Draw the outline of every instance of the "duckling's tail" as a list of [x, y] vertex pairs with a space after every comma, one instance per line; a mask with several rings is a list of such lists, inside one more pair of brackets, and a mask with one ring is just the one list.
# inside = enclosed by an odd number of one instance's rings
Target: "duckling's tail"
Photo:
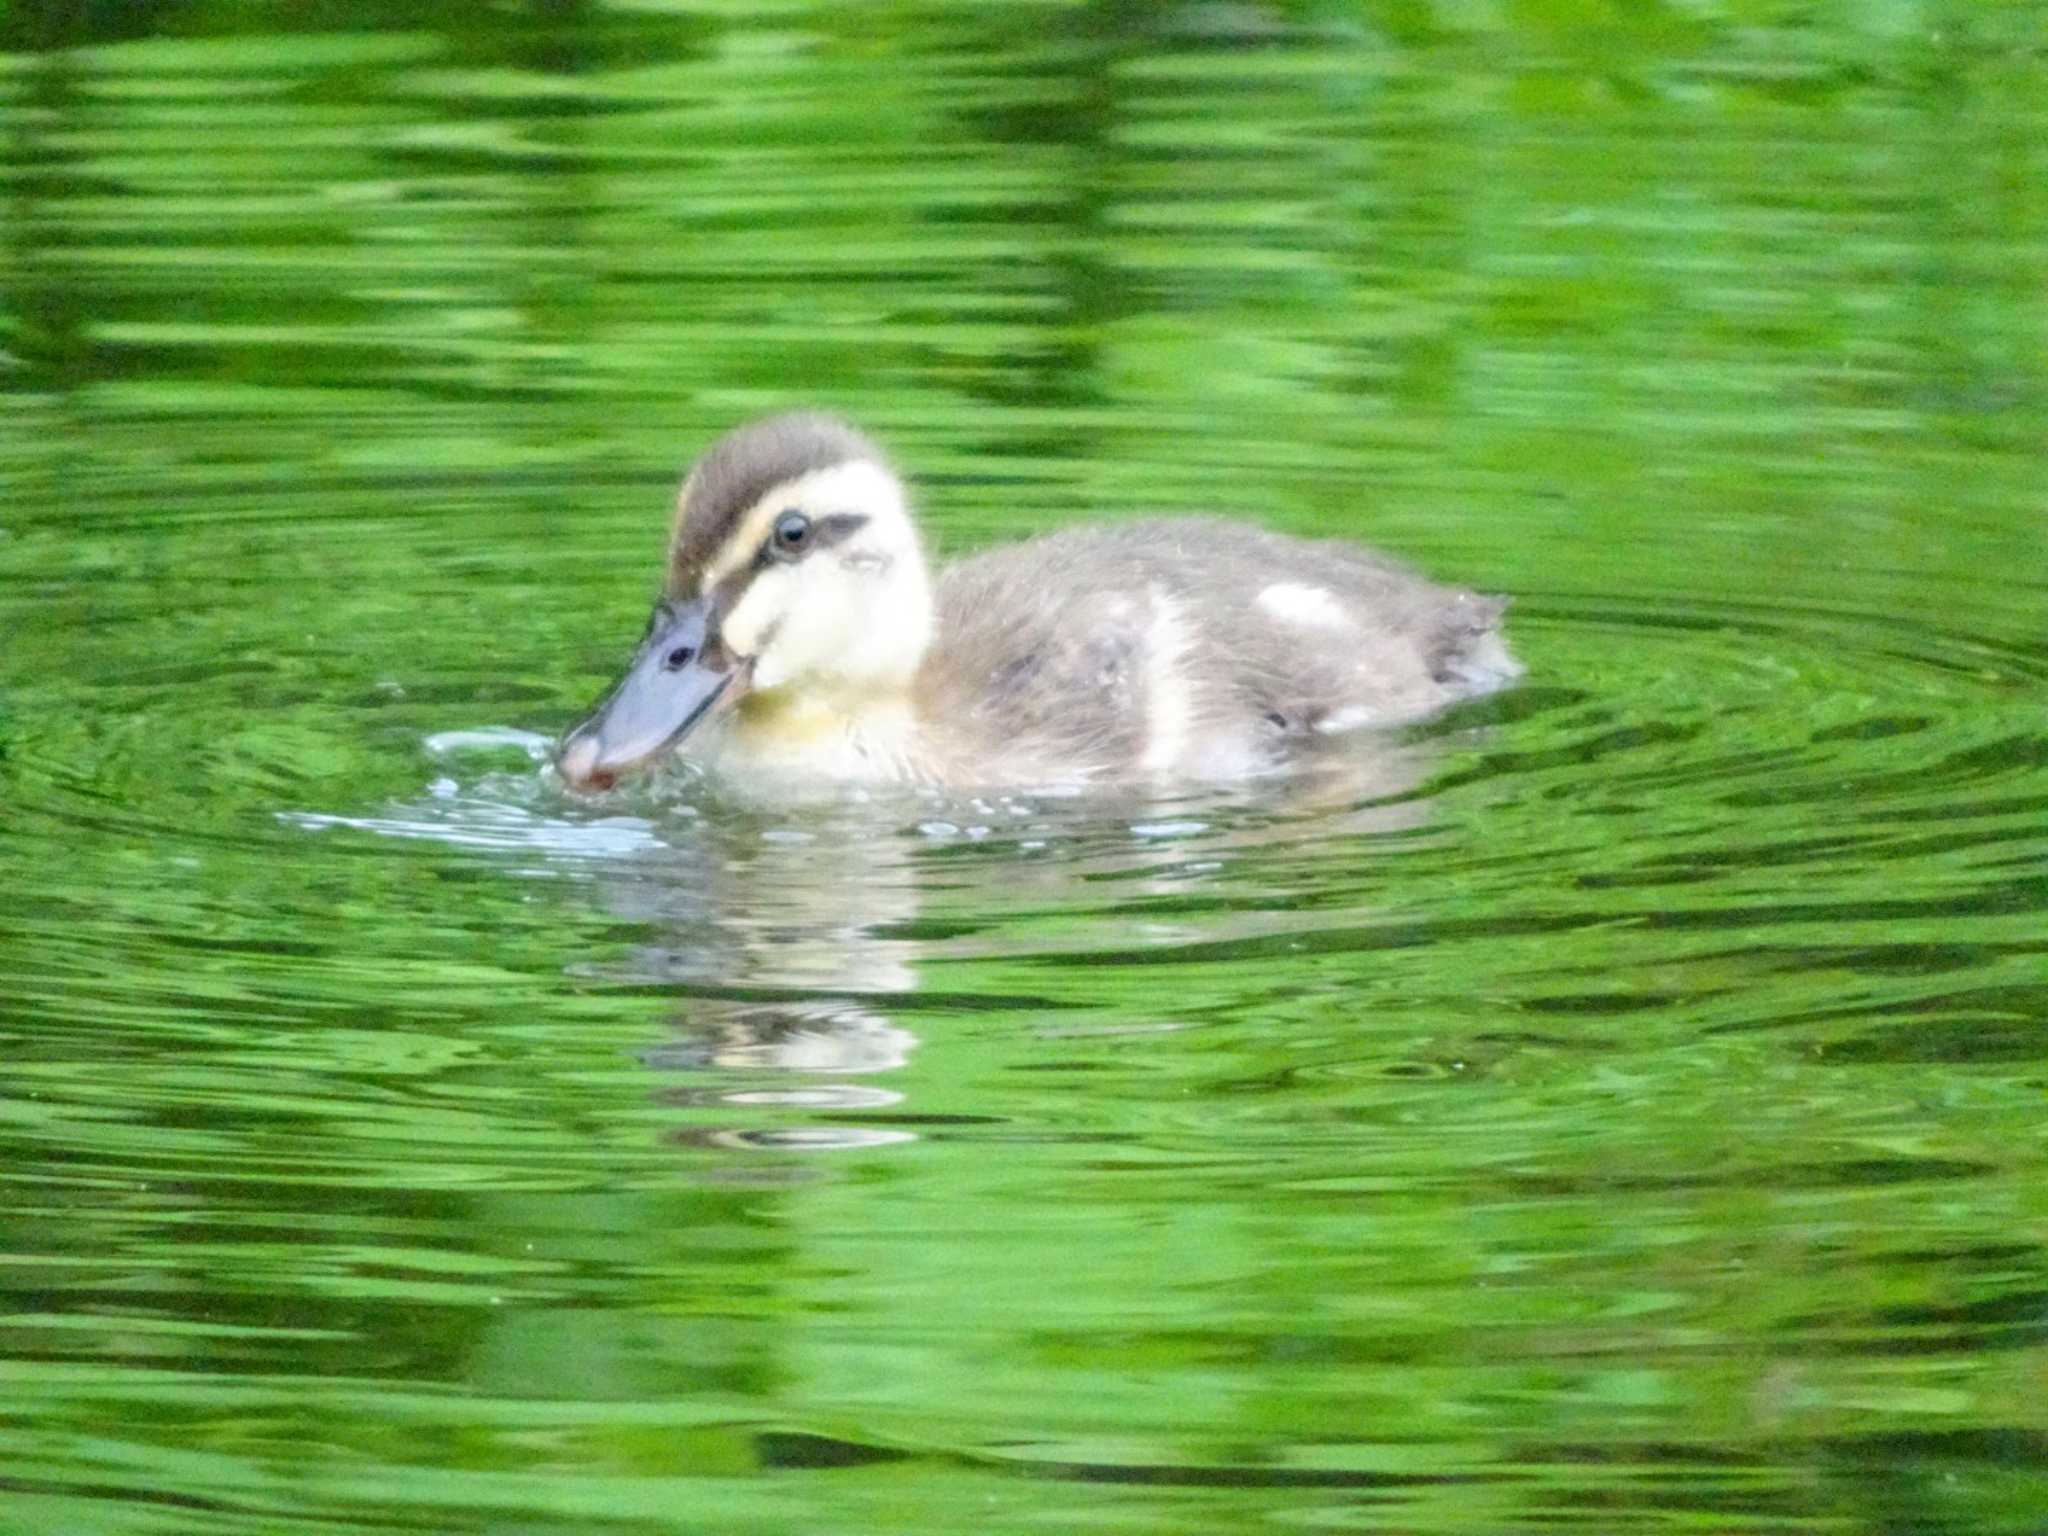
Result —
[[1504, 597], [1460, 592], [1446, 612], [1430, 657], [1432, 676], [1459, 697], [1473, 697], [1498, 690], [1518, 678], [1525, 669], [1508, 650], [1500, 625], [1510, 600]]

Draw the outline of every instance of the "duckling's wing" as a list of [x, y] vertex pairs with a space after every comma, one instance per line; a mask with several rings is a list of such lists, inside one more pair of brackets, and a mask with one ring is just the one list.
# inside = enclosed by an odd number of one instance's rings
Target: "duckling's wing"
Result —
[[1499, 633], [1506, 600], [1432, 583], [1404, 565], [1364, 548], [1336, 541], [1309, 541], [1247, 529], [1255, 542], [1248, 559], [1215, 576], [1211, 595], [1218, 606], [1246, 616], [1233, 674], [1295, 731], [1336, 732], [1358, 727], [1393, 725], [1426, 717], [1456, 700], [1495, 690], [1520, 674]]
[[1017, 779], [1091, 777], [1130, 769], [1143, 757], [1152, 696], [1160, 687], [1163, 653], [1172, 648], [1156, 599], [1145, 587], [1103, 581], [1071, 540], [1042, 540], [961, 563], [946, 572], [939, 583], [935, 637], [918, 680], [918, 713], [978, 775]]
[[1433, 585], [1392, 560], [1347, 543], [1302, 540], [1216, 519], [1169, 519], [1071, 530], [973, 557], [946, 569], [938, 582], [935, 644], [919, 678], [920, 715], [951, 734], [959, 753], [1023, 775], [1155, 772], [1225, 777], [1263, 767], [1295, 737], [1415, 719], [1453, 700], [1499, 686], [1518, 671], [1498, 637], [1502, 600]]

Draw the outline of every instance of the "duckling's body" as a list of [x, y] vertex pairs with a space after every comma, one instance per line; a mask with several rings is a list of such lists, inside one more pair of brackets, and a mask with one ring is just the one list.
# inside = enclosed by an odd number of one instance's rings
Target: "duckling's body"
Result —
[[738, 430], [708, 453], [683, 488], [666, 592], [628, 677], [564, 742], [558, 765], [572, 785], [596, 787], [688, 736], [686, 754], [742, 784], [803, 780], [925, 783], [955, 788], [1231, 779], [1271, 769], [1320, 737], [1418, 719], [1456, 700], [1497, 689], [1520, 672], [1497, 632], [1504, 602], [1432, 584], [1387, 558], [1348, 543], [1303, 540], [1211, 518], [1148, 520], [1068, 530], [969, 557], [930, 579], [896, 479], [868, 440], [826, 417], [781, 417]]

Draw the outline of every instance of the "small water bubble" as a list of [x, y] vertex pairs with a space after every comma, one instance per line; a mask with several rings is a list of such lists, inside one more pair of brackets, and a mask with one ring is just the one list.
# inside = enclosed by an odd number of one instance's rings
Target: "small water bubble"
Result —
[[551, 755], [551, 738], [529, 731], [508, 727], [486, 727], [475, 729], [442, 731], [424, 737], [423, 745], [430, 755], [443, 758], [461, 753], [498, 751], [510, 749], [519, 751], [530, 761], [537, 763], [548, 761]]
[[917, 831], [928, 838], [943, 839], [959, 836], [961, 828], [950, 822], [934, 820], [917, 824]]
[[717, 1131], [707, 1139], [716, 1144], [751, 1150], [794, 1151], [840, 1151], [884, 1147], [917, 1141], [916, 1133], [871, 1128], [820, 1126], [749, 1131]]
[[863, 1085], [829, 1084], [783, 1089], [750, 1089], [731, 1091], [718, 1095], [719, 1101], [731, 1105], [772, 1105], [849, 1110], [887, 1108], [902, 1102], [902, 1095], [893, 1091]]
[[1193, 820], [1181, 820], [1150, 823], [1135, 823], [1130, 829], [1134, 835], [1143, 838], [1170, 838], [1198, 834], [1209, 830], [1207, 823]]
[[435, 798], [445, 800], [454, 798], [460, 790], [457, 780], [443, 776], [435, 779], [428, 784], [428, 793]]

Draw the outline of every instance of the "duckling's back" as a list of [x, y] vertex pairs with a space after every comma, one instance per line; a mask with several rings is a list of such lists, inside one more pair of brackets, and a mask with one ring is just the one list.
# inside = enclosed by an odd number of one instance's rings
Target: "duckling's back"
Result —
[[1162, 776], [1219, 779], [1262, 771], [1315, 739], [1350, 730], [1415, 720], [1461, 698], [1492, 691], [1520, 673], [1498, 633], [1504, 600], [1435, 585], [1391, 560], [1352, 544], [1297, 539], [1234, 523], [1192, 517], [1079, 528], [977, 555], [943, 571], [937, 588], [937, 633], [917, 681], [917, 712], [956, 772], [1004, 780]]

